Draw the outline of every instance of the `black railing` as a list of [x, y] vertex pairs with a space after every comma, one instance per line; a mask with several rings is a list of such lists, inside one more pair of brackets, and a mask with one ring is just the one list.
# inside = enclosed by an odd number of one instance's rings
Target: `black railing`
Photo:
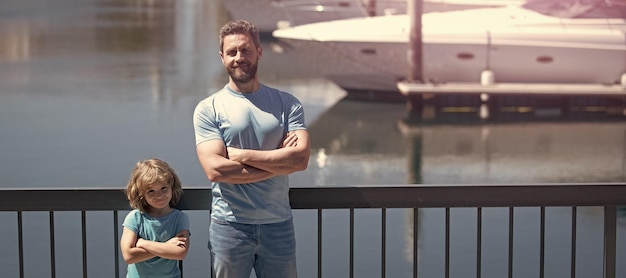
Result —
[[[445, 278], [450, 276], [450, 208], [477, 208], [477, 232], [476, 277], [481, 277], [482, 208], [491, 207], [509, 207], [508, 276], [513, 277], [513, 239], [514, 207], [540, 207], [540, 237], [539, 276], [543, 278], [545, 261], [545, 207], [572, 207], [571, 245], [571, 277], [576, 277], [576, 259], [577, 207], [604, 207], [603, 277], [616, 278], [617, 207], [626, 205], [626, 183], [586, 183], [582, 184], [527, 184], [505, 185], [406, 185], [292, 188], [290, 192], [292, 208], [300, 210], [317, 210], [317, 267], [318, 277], [322, 277], [322, 211], [326, 209], [349, 209], [350, 244], [349, 275], [354, 278], [354, 210], [372, 208], [381, 210], [381, 278], [386, 276], [386, 217], [388, 208], [413, 208], [413, 277], [418, 277], [418, 209], [423, 208], [445, 208]], [[81, 211], [82, 265], [83, 278], [88, 274], [86, 212], [93, 211], [112, 211], [113, 223], [118, 223], [118, 211], [129, 210], [128, 203], [121, 189], [99, 188], [0, 189], [0, 211], [17, 213], [19, 271], [20, 277], [24, 277], [25, 269], [24, 259], [23, 212], [35, 211], [49, 212], [51, 277], [56, 277], [55, 212], [66, 211]], [[210, 192], [206, 189], [186, 188], [179, 208], [185, 210], [210, 210]], [[119, 277], [118, 227], [112, 227], [115, 265], [115, 277]]]

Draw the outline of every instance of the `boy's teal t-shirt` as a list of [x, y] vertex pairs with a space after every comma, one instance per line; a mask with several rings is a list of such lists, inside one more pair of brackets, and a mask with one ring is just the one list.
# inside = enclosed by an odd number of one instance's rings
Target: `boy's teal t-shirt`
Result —
[[[159, 218], [154, 218], [136, 209], [128, 213], [123, 222], [123, 226], [136, 233], [138, 237], [147, 240], [159, 242], [165, 242], [172, 238], [180, 232], [184, 230], [189, 230], [189, 220], [187, 215], [180, 210], [174, 209], [168, 214]], [[181, 276], [180, 270], [178, 266], [178, 261], [157, 257], [148, 260], [128, 265], [127, 278], [149, 277], [152, 278], [177, 278]]]

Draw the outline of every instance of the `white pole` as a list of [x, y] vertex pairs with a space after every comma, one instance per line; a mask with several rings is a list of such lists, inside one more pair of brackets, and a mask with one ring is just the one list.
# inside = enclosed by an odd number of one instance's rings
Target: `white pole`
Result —
[[422, 26], [423, 0], [408, 0], [407, 6], [410, 19], [410, 34], [408, 50], [408, 61], [409, 65], [408, 82], [423, 82], [423, 61]]

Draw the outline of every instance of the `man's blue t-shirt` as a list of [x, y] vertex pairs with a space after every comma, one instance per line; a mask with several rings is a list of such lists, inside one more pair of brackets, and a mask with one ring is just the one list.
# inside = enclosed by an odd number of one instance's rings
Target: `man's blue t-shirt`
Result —
[[[279, 148], [287, 132], [306, 128], [305, 124], [303, 107], [299, 100], [290, 94], [261, 84], [259, 91], [243, 94], [235, 92], [226, 85], [223, 89], [199, 102], [195, 109], [193, 118], [196, 144], [211, 140], [222, 140], [227, 147], [234, 147], [243, 149], [266, 150], [271, 150]], [[289, 186], [288, 175], [273, 177], [259, 182], [247, 184], [232, 184], [213, 182], [211, 186], [213, 196], [211, 217], [218, 220], [251, 224], [261, 224], [274, 223], [289, 220], [292, 216], [289, 201]]]
[[[180, 231], [189, 230], [189, 220], [187, 215], [180, 210], [174, 209], [168, 214], [162, 217], [154, 218], [136, 209], [128, 213], [123, 222], [123, 226], [136, 233], [138, 237], [146, 240], [158, 242], [165, 242], [177, 235]], [[148, 277], [153, 278], [177, 278], [181, 276], [177, 260], [172, 260], [159, 257], [155, 257], [148, 260], [128, 265], [128, 269], [127, 278]]]

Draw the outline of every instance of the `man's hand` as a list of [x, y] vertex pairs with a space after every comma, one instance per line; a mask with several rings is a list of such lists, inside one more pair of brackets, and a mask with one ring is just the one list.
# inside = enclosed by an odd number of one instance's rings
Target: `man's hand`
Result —
[[243, 150], [239, 148], [231, 147], [227, 147], [227, 158], [232, 161], [241, 162], [241, 158], [243, 154]]
[[281, 148], [289, 147], [293, 147], [297, 146], [297, 142], [298, 138], [295, 132], [289, 132], [284, 136], [283, 141], [280, 147]]

